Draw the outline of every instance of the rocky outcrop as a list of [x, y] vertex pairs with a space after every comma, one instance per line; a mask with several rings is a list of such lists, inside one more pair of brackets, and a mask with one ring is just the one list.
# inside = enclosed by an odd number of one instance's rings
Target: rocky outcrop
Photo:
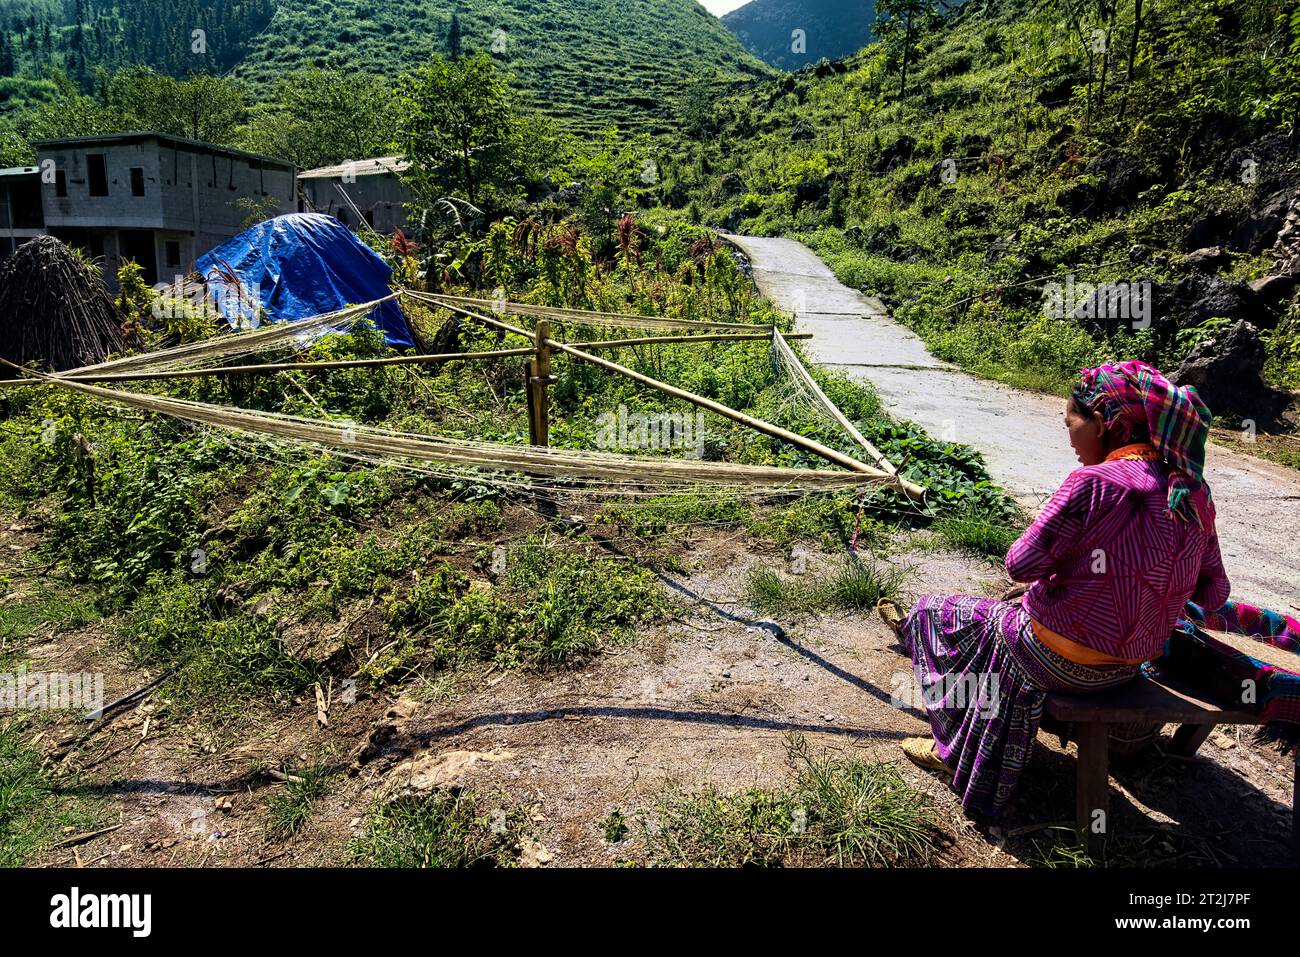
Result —
[[1300, 211], [1300, 190], [1291, 187], [1276, 192], [1264, 200], [1263, 204], [1233, 229], [1228, 238], [1227, 245], [1230, 249], [1251, 254], [1258, 254], [1272, 247], [1284, 226], [1290, 221], [1294, 222], [1293, 215]]
[[1056, 199], [1058, 206], [1074, 215], [1087, 216], [1109, 215], [1124, 212], [1153, 181], [1151, 174], [1134, 158], [1123, 153], [1112, 152], [1095, 158], [1088, 162], [1084, 176], [1059, 192]]
[[719, 183], [718, 197], [724, 199], [744, 194], [747, 190], [746, 183], [739, 173], [733, 171], [724, 175]]
[[1292, 203], [1274, 240], [1274, 272], [1289, 275], [1300, 275], [1300, 199]]
[[1279, 318], [1268, 307], [1260, 296], [1245, 283], [1227, 281], [1216, 278], [1210, 281], [1202, 296], [1193, 303], [1187, 313], [1185, 325], [1190, 327], [1200, 325], [1213, 318], [1225, 318], [1240, 322], [1246, 322], [1257, 328], [1274, 328]]
[[1266, 306], [1276, 311], [1282, 310], [1293, 298], [1300, 280], [1300, 275], [1293, 273], [1283, 273], [1268, 276], [1252, 281], [1248, 284], [1250, 289]]
[[1194, 250], [1181, 258], [1181, 264], [1186, 268], [1208, 273], [1217, 273], [1230, 264], [1231, 258], [1227, 251], [1221, 246], [1215, 245]]
[[883, 148], [872, 167], [873, 172], [880, 173], [888, 172], [912, 159], [915, 153], [917, 144], [915, 139], [909, 135], [903, 134]]
[[1285, 403], [1285, 397], [1265, 384], [1260, 373], [1264, 358], [1264, 346], [1257, 328], [1245, 321], [1239, 321], [1195, 346], [1170, 379], [1179, 385], [1194, 386], [1216, 417], [1234, 412], [1266, 421], [1276, 416]]
[[1228, 251], [1256, 255], [1271, 249], [1277, 249], [1279, 261], [1275, 271], [1300, 271], [1300, 189], [1293, 183], [1271, 193], [1252, 211], [1245, 215], [1231, 210], [1207, 210], [1193, 220], [1184, 239], [1183, 249], [1198, 251], [1211, 247], [1221, 246]]

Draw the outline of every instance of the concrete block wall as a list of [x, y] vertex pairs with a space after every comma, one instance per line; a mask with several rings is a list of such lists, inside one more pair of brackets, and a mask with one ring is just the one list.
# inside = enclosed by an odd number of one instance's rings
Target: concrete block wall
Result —
[[[64, 147], [38, 153], [38, 165], [51, 158], [56, 170], [63, 173], [66, 183], [67, 197], [58, 197], [54, 183], [44, 183], [42, 189], [42, 202], [46, 227], [50, 229], [112, 226], [118, 228], [161, 228], [163, 221], [162, 195], [159, 182], [158, 143], [140, 142], [112, 146]], [[92, 196], [87, 157], [93, 154], [104, 154], [108, 186], [108, 196]], [[145, 196], [132, 196], [130, 170], [134, 167], [144, 168]]]
[[404, 204], [410, 201], [411, 194], [395, 174], [385, 173], [371, 175], [357, 176], [355, 182], [345, 184], [340, 177], [328, 178], [313, 177], [300, 180], [301, 189], [315, 211], [335, 216], [356, 232], [358, 226], [355, 215], [340, 195], [336, 186], [341, 187], [363, 214], [372, 213], [372, 229], [386, 236], [398, 228], [405, 229], [406, 211]]
[[[38, 151], [38, 165], [50, 159], [63, 174], [67, 195], [59, 197], [56, 183], [43, 183], [41, 193], [46, 230], [103, 257], [104, 278], [112, 288], [128, 249], [153, 248], [155, 261], [145, 267], [163, 282], [189, 271], [198, 257], [260, 220], [296, 209], [296, 170], [287, 164], [162, 136], [132, 138], [128, 133], [119, 140], [51, 144]], [[88, 156], [104, 155], [108, 196], [91, 196]], [[144, 196], [133, 195], [131, 168], [142, 170]], [[151, 241], [122, 231], [140, 230], [152, 232]]]

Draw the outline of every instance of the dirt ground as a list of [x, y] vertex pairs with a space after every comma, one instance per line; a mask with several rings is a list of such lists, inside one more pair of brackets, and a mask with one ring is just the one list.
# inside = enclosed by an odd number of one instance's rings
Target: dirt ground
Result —
[[[947, 866], [1014, 866], [1062, 861], [1060, 826], [1073, 819], [1074, 752], [1044, 733], [1009, 818], [993, 828], [968, 820], [946, 784], [903, 759], [898, 740], [928, 731], [920, 713], [891, 705], [891, 691], [910, 681], [910, 662], [895, 648], [893, 634], [872, 614], [756, 617], [744, 605], [744, 580], [752, 565], [786, 566], [781, 552], [755, 552], [738, 536], [702, 538], [684, 557], [689, 572], [663, 579], [675, 606], [672, 619], [602, 653], [581, 669], [550, 674], [482, 669], [462, 672], [427, 704], [407, 696], [345, 704], [335, 688], [324, 728], [310, 696], [274, 712], [256, 711], [216, 735], [203, 728], [154, 722], [157, 703], [149, 696], [106, 723], [88, 727], [71, 715], [32, 732], [72, 794], [103, 794], [108, 832], [53, 849], [41, 864], [77, 866], [311, 866], [343, 863], [374, 802], [386, 794], [456, 783], [528, 808], [535, 842], [526, 860], [547, 866], [596, 866], [643, 859], [642, 815], [670, 783], [689, 789], [709, 782], [726, 792], [785, 781], [788, 735], [802, 733], [815, 751], [888, 760], [934, 801], [941, 830], [951, 836], [935, 862]], [[1292, 761], [1231, 732], [1215, 735], [1191, 761], [1152, 754], [1112, 768], [1112, 863], [1278, 865], [1287, 863]], [[32, 646], [30, 669], [104, 671], [108, 701], [152, 678], [123, 661], [102, 623]], [[1004, 583], [991, 562], [942, 552], [922, 533], [895, 542], [890, 559], [909, 568], [909, 591], [994, 592]], [[304, 830], [281, 842], [267, 836], [268, 800], [283, 785], [274, 772], [322, 758], [336, 771]], [[0, 556], [12, 567], [31, 545], [31, 535], [12, 528], [0, 537]], [[630, 821], [626, 840], [608, 844], [600, 822], [616, 808]]]

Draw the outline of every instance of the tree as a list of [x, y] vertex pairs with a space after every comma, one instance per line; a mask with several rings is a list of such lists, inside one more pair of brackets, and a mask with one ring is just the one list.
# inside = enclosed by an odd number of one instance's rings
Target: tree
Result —
[[1122, 124], [1127, 110], [1130, 92], [1133, 85], [1135, 64], [1142, 25], [1143, 0], [1133, 0], [1133, 9], [1134, 19], [1127, 56], [1126, 81], [1118, 113], [1118, 121]]
[[900, 83], [899, 100], [906, 96], [909, 70], [916, 51], [917, 39], [922, 30], [929, 26], [935, 15], [935, 0], [876, 0], [876, 21], [873, 29], [877, 37], [884, 40], [892, 58], [900, 60]]
[[292, 160], [299, 168], [306, 169], [395, 153], [396, 123], [392, 91], [380, 78], [329, 66], [295, 71], [281, 80], [269, 102], [256, 109], [242, 134], [241, 145], [248, 149]]
[[144, 67], [132, 67], [117, 72], [108, 82], [104, 97], [110, 123], [122, 130], [149, 130], [224, 145], [232, 145], [237, 128], [246, 111], [246, 95], [241, 85], [226, 78], [207, 74], [193, 74], [186, 80], [177, 80]]
[[18, 118], [19, 134], [28, 141], [101, 134], [120, 131], [122, 127], [114, 122], [108, 111], [93, 98], [82, 93], [68, 73], [50, 66], [45, 72], [45, 77], [53, 86], [55, 91], [52, 98]]
[[462, 55], [462, 34], [458, 11], [454, 11], [450, 22], [447, 40], [447, 51], [449, 59], [459, 59]]
[[453, 61], [439, 60], [399, 79], [396, 98], [399, 143], [411, 166], [406, 178], [424, 209], [433, 209], [446, 197], [461, 199], [486, 212], [521, 193], [527, 172], [524, 168], [523, 124], [510, 93], [487, 54]]
[[569, 177], [582, 184], [583, 188], [579, 202], [579, 215], [588, 230], [603, 248], [612, 244], [614, 224], [622, 215], [635, 207], [638, 197], [658, 180], [658, 170], [648, 159], [649, 147], [647, 139], [644, 135], [629, 141], [623, 138], [616, 126], [609, 126], [599, 141], [574, 141], [564, 169]]

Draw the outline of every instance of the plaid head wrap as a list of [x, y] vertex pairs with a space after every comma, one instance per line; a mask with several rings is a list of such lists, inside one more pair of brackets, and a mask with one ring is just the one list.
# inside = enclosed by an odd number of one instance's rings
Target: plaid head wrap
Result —
[[1206, 441], [1212, 416], [1193, 386], [1180, 387], [1168, 381], [1158, 370], [1138, 359], [1115, 364], [1104, 364], [1094, 369], [1082, 369], [1080, 390], [1090, 411], [1101, 413], [1106, 428], [1114, 430], [1119, 441], [1126, 442], [1144, 429], [1169, 470], [1168, 485], [1168, 508], [1174, 516], [1203, 524], [1202, 517], [1189, 496], [1199, 488], [1204, 488], [1208, 500], [1209, 490], [1203, 483]]

